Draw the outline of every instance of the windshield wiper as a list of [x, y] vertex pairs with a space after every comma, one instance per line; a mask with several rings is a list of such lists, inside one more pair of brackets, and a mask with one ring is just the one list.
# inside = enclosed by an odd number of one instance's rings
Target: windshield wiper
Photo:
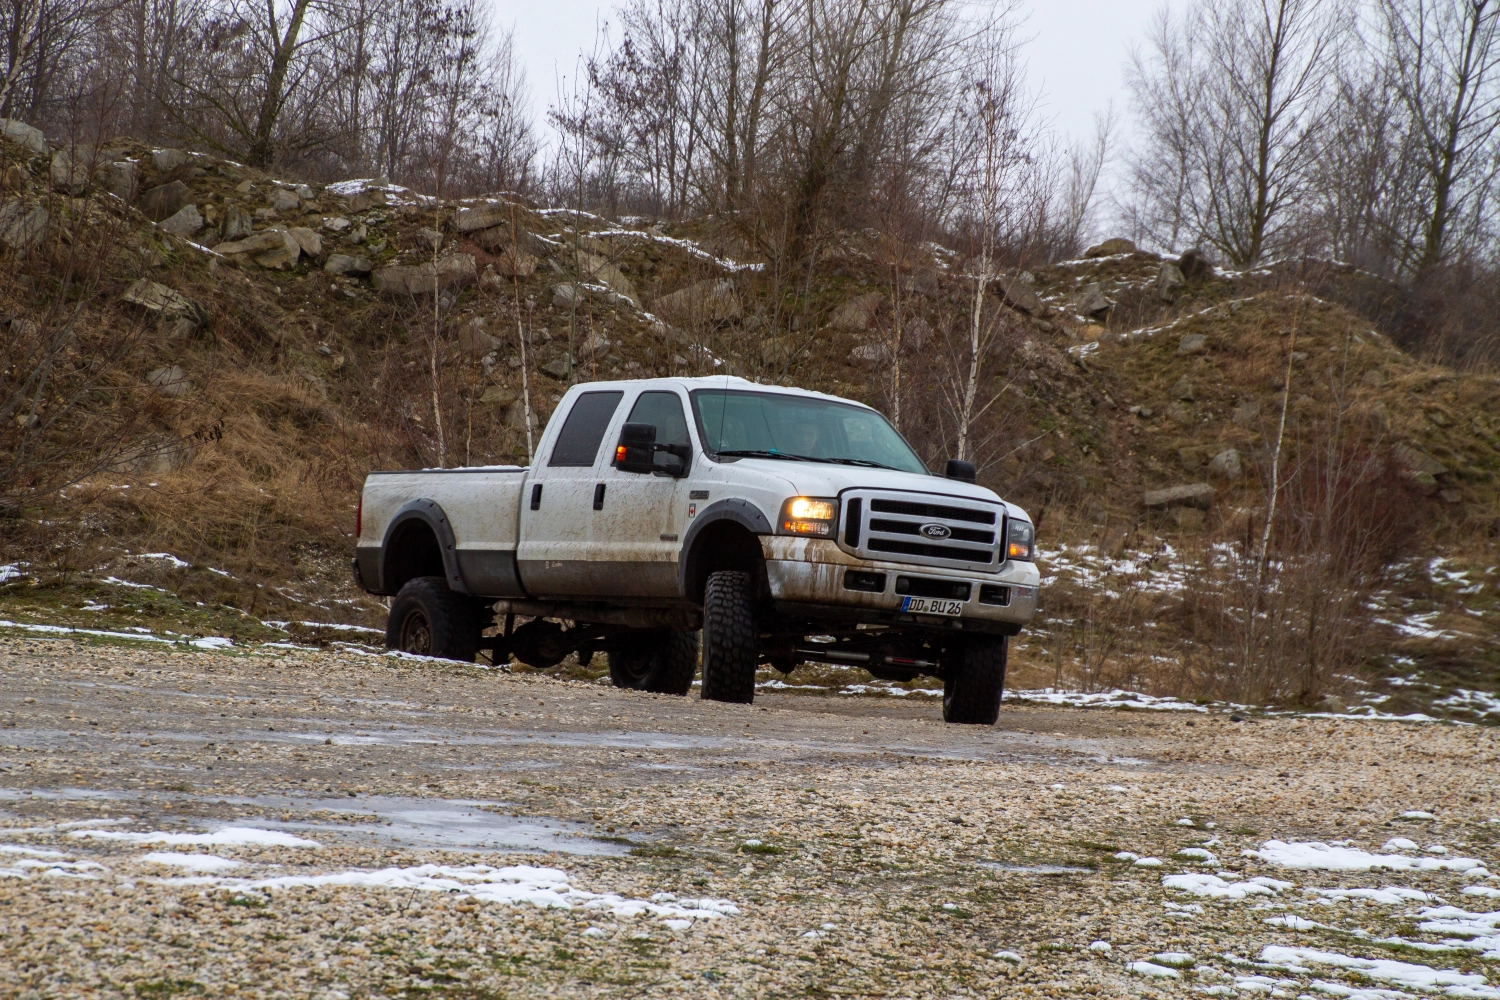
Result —
[[825, 458], [814, 460], [833, 463], [866, 467], [885, 469], [892, 471], [904, 471], [894, 467], [875, 462], [870, 460], [853, 458]]
[[741, 449], [719, 451], [714, 454], [723, 457], [753, 457], [800, 461], [807, 461], [812, 460], [805, 456], [764, 450]]

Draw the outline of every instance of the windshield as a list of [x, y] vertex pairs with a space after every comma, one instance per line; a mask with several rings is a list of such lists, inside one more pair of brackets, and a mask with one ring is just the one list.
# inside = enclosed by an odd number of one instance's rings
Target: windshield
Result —
[[749, 456], [879, 467], [919, 474], [929, 472], [900, 434], [880, 414], [872, 410], [827, 399], [775, 393], [710, 389], [691, 392], [694, 413], [706, 451], [722, 456]]

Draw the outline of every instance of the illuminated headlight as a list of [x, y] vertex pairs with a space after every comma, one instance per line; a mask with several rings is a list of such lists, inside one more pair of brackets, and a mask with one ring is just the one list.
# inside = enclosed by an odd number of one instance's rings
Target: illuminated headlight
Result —
[[784, 502], [779, 521], [779, 530], [781, 534], [818, 537], [833, 537], [838, 505], [836, 500], [804, 497], [793, 497]]
[[1008, 521], [1007, 540], [1007, 559], [1034, 561], [1034, 526], [1030, 522], [1012, 518]]

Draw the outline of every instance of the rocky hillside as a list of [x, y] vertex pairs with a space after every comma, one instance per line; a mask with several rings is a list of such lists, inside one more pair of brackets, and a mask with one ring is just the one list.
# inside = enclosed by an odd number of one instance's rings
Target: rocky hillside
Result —
[[[516, 196], [452, 203], [370, 179], [312, 187], [202, 155], [122, 143], [99, 149], [64, 147], [15, 122], [0, 143], [1, 315], [12, 333], [10, 391], [33, 343], [58, 371], [36, 402], [10, 409], [0, 451], [51, 456], [8, 481], [1, 579], [10, 616], [83, 624], [97, 605], [177, 632], [329, 640], [341, 626], [378, 626], [382, 609], [352, 589], [346, 570], [358, 484], [369, 467], [525, 462], [528, 412], [536, 433], [571, 380], [721, 371], [864, 399], [892, 414], [932, 465], [951, 455], [975, 293], [961, 255], [934, 244], [903, 245], [878, 233], [850, 233], [824, 247], [814, 267], [786, 274], [728, 219], [671, 225], [540, 207]], [[1193, 255], [1168, 261], [1112, 239], [1073, 262], [1008, 269], [986, 292], [985, 354], [973, 440], [982, 480], [1035, 512], [1062, 600], [1021, 661], [1067, 680], [1063, 663], [1079, 595], [1112, 573], [1126, 581], [1249, 539], [1262, 521], [1270, 469], [1326, 469], [1328, 453], [1377, 461], [1408, 518], [1390, 562], [1386, 643], [1370, 669], [1407, 677], [1431, 667], [1443, 692], [1494, 676], [1490, 598], [1500, 459], [1500, 381], [1429, 365], [1399, 350], [1371, 317], [1343, 303], [1366, 302], [1373, 278], [1339, 266], [1308, 263], [1226, 274]], [[111, 579], [140, 585], [127, 602]]]

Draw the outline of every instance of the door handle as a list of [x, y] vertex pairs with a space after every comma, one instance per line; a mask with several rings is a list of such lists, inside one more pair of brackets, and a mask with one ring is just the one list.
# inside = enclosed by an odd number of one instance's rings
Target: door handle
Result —
[[532, 511], [539, 510], [543, 489], [543, 484], [533, 484], [531, 493], [529, 506]]
[[600, 483], [594, 487], [593, 502], [593, 510], [602, 510], [606, 491], [606, 484]]

